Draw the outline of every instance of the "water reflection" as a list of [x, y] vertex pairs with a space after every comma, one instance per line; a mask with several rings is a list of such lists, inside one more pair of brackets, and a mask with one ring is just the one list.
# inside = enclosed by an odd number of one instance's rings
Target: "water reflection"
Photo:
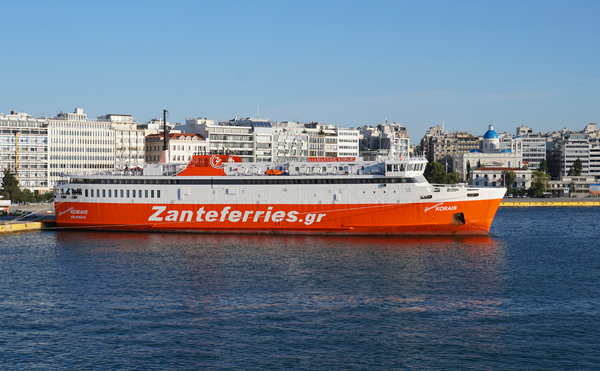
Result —
[[488, 249], [498, 248], [498, 241], [488, 236], [412, 236], [408, 237], [396, 236], [349, 236], [305, 235], [231, 234], [160, 233], [128, 232], [94, 231], [57, 231], [57, 241], [66, 244], [86, 244], [108, 242], [124, 246], [144, 244], [148, 246], [153, 245], [169, 246], [174, 244], [181, 245], [187, 245], [194, 242], [199, 245], [216, 246], [258, 247], [299, 246], [325, 248], [392, 248], [396, 247], [415, 248], [441, 248], [451, 246], [458, 246], [466, 248], [473, 247]]
[[[66, 272], [74, 269], [74, 277], [86, 291], [123, 285], [154, 290], [159, 286], [163, 293], [177, 294], [177, 301], [203, 303], [203, 310], [208, 310], [206, 305], [213, 306], [211, 310], [257, 310], [266, 306], [335, 308], [374, 305], [396, 310], [448, 311], [458, 308], [480, 308], [485, 301], [474, 301], [460, 295], [474, 295], [488, 297], [500, 292], [502, 283], [502, 245], [494, 239], [486, 236], [438, 237], [371, 237], [244, 235], [131, 233], [59, 231], [57, 237], [62, 256], [70, 261], [60, 268]], [[449, 295], [440, 298], [440, 287], [446, 287]]]

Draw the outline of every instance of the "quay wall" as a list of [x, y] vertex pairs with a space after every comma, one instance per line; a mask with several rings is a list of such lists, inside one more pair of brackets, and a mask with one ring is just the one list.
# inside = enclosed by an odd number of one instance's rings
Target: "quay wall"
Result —
[[600, 206], [600, 200], [583, 200], [580, 198], [566, 199], [525, 199], [517, 200], [510, 198], [512, 199], [505, 199], [501, 202], [500, 207], [596, 207]]
[[35, 222], [19, 222], [13, 223], [7, 222], [9, 223], [0, 224], [0, 234], [6, 233], [21, 232], [27, 231], [40, 230], [45, 228], [47, 223], [45, 222]]

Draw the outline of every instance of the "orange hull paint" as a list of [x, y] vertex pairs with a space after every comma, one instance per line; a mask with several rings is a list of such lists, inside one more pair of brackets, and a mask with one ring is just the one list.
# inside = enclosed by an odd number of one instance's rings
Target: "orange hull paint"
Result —
[[[209, 233], [294, 233], [384, 235], [487, 235], [501, 199], [452, 202], [436, 203], [390, 204], [321, 204], [317, 205], [295, 204], [229, 204], [214, 205], [206, 204], [159, 204], [56, 202], [57, 223], [61, 227], [118, 230], [136, 230], [172, 232], [183, 231]], [[453, 226], [453, 214], [463, 212], [466, 224]]]

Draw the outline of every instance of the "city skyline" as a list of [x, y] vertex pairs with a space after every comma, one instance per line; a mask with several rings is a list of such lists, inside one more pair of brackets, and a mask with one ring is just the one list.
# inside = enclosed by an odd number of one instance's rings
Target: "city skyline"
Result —
[[537, 131], [580, 130], [588, 123], [599, 121], [600, 73], [598, 65], [600, 28], [594, 18], [600, 8], [596, 2], [506, 2], [499, 4], [468, 2], [415, 4], [406, 2], [250, 2], [221, 3], [176, 1], [169, 3], [106, 2], [100, 3], [61, 2], [57, 4], [27, 1], [4, 3], [5, 22], [3, 67], [5, 87], [0, 94], [0, 112], [7, 114], [12, 110], [36, 116], [52, 116], [81, 106], [90, 118], [111, 113], [133, 115], [138, 123], [161, 117], [163, 108], [170, 110], [169, 122], [185, 124], [185, 118], [204, 117], [217, 120], [258, 116], [276, 121], [317, 121], [342, 127], [355, 127], [395, 121], [406, 127], [414, 145], [430, 127], [444, 124], [446, 130], [483, 134], [491, 122], [498, 132], [512, 132], [523, 124]]

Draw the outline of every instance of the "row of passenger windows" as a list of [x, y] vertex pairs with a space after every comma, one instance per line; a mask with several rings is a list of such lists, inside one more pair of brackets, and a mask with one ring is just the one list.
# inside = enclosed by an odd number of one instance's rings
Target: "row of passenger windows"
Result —
[[419, 183], [419, 180], [414, 178], [393, 178], [389, 177], [375, 178], [303, 178], [278, 177], [267, 177], [260, 179], [235, 178], [219, 179], [212, 178], [204, 179], [171, 179], [167, 180], [159, 179], [124, 179], [120, 178], [104, 179], [72, 179], [71, 183], [77, 184], [81, 183], [90, 184], [169, 184], [192, 185], [272, 185], [299, 184], [358, 184], [381, 183]]
[[[84, 194], [85, 197], [100, 197], [107, 198], [105, 197], [126, 198], [156, 198], [161, 198], [161, 190], [128, 190], [119, 189], [121, 190], [113, 189], [94, 189], [85, 189]], [[87, 195], [89, 190], [89, 196]]]
[[387, 164], [387, 170], [388, 172], [409, 171], [420, 171], [424, 168], [424, 164], [420, 163], [421, 164], [407, 164], [405, 167], [405, 164]]

